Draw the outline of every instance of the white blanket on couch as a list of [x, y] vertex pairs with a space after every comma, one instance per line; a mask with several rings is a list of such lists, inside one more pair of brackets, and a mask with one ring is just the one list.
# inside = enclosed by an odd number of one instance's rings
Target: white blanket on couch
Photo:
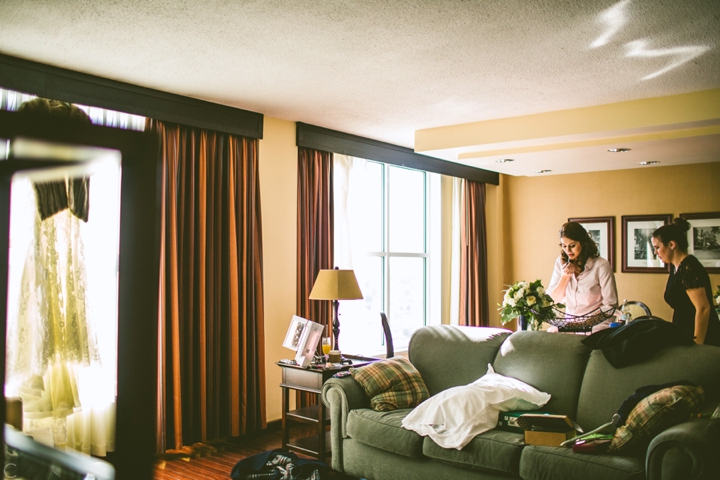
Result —
[[500, 411], [531, 410], [542, 408], [552, 397], [519, 380], [495, 373], [491, 365], [488, 365], [488, 373], [469, 385], [450, 388], [426, 400], [410, 412], [402, 422], [403, 427], [433, 439], [440, 447], [461, 449], [477, 435], [496, 427]]

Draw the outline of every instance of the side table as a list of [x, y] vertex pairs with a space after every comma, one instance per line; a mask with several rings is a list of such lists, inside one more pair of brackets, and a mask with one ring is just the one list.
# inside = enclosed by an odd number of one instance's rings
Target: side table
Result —
[[[282, 382], [280, 386], [282, 390], [282, 448], [299, 452], [317, 458], [322, 461], [331, 454], [330, 447], [330, 433], [327, 429], [329, 423], [328, 412], [320, 397], [323, 384], [336, 373], [347, 370], [352, 367], [359, 367], [378, 360], [374, 358], [347, 355], [344, 357], [353, 360], [353, 365], [348, 365], [325, 367], [321, 365], [317, 366], [303, 367], [278, 362], [277, 364], [282, 370]], [[316, 395], [317, 401], [316, 405], [293, 410], [289, 410], [290, 402], [290, 391], [302, 391], [311, 393]], [[305, 437], [290, 439], [291, 422], [295, 422], [316, 425], [315, 434]]]

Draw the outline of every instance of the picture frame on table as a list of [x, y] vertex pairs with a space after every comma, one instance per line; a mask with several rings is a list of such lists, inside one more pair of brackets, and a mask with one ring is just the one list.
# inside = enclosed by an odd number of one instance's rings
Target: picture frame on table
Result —
[[582, 225], [598, 246], [598, 250], [601, 257], [606, 259], [610, 264], [614, 273], [616, 271], [615, 262], [615, 247], [614, 243], [615, 237], [615, 216], [607, 217], [595, 217], [573, 218], [568, 218], [568, 222], [576, 222]]
[[293, 315], [282, 346], [296, 351], [295, 359], [297, 366], [306, 367], [311, 364], [324, 331], [325, 327], [320, 324], [296, 315]]
[[706, 213], [686, 213], [680, 214], [680, 217], [686, 219], [690, 224], [690, 229], [688, 232], [688, 253], [694, 255], [705, 268], [708, 273], [720, 273], [720, 212], [710, 212]]
[[325, 327], [318, 323], [308, 320], [304, 327], [301, 337], [298, 343], [298, 348], [296, 352], [295, 360], [297, 364], [302, 367], [308, 367], [312, 362], [317, 353], [317, 349], [324, 331], [325, 331]]
[[653, 232], [658, 228], [671, 222], [672, 214], [661, 214], [659, 215], [644, 215], [622, 216], [622, 273], [669, 273], [669, 267], [658, 258], [653, 249], [651, 241]]
[[283, 346], [292, 350], [297, 351], [299, 347], [303, 332], [309, 320], [295, 315], [293, 315], [283, 343]]

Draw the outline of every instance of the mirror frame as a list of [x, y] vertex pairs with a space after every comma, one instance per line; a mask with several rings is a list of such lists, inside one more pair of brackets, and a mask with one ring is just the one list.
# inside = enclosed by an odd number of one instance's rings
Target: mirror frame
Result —
[[[116, 450], [107, 458], [113, 465], [118, 479], [152, 479], [156, 449], [158, 350], [158, 294], [159, 290], [161, 195], [161, 168], [158, 141], [153, 134], [82, 124], [68, 124], [66, 119], [50, 117], [40, 119], [11, 112], [0, 111], [0, 139], [27, 138], [66, 144], [114, 149], [121, 153], [121, 162], [118, 294], [118, 353], [116, 431]], [[0, 164], [0, 251], [4, 258], [0, 263], [0, 344], [5, 350], [6, 336], [10, 192], [12, 177], [16, 172], [69, 165], [55, 160], [2, 160]], [[0, 380], [5, 384], [5, 355], [0, 355]], [[5, 398], [0, 395], [0, 417], [5, 420]], [[4, 447], [3, 429], [0, 428], [0, 441]]]

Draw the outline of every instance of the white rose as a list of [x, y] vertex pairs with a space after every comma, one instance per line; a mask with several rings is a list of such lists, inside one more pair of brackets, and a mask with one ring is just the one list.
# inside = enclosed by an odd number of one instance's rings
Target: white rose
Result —
[[544, 295], [545, 291], [543, 287], [541, 285], [537, 290], [538, 295], [540, 296]]
[[528, 306], [531, 306], [535, 304], [536, 302], [536, 298], [533, 296], [528, 296], [527, 301]]
[[516, 293], [513, 298], [517, 301], [518, 301], [524, 297], [525, 292], [523, 288], [520, 288]]

